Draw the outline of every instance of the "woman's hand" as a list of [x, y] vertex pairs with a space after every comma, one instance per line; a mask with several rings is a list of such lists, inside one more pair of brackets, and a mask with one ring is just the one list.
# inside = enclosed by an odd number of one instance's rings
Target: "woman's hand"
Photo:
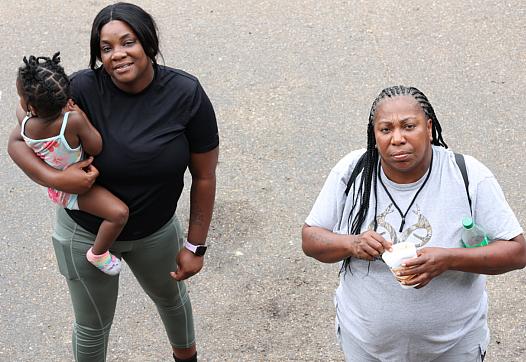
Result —
[[376, 257], [380, 255], [386, 250], [391, 250], [392, 246], [391, 242], [386, 240], [379, 234], [373, 231], [367, 231], [359, 235], [353, 235], [339, 234], [323, 228], [305, 224], [302, 229], [302, 248], [305, 254], [318, 260], [325, 263], [335, 263], [350, 257], [368, 260], [372, 260]]
[[71, 193], [82, 194], [90, 190], [99, 174], [99, 171], [92, 165], [93, 157], [89, 157], [88, 159], [80, 161], [71, 165], [61, 172], [62, 174], [57, 182], [57, 189]]
[[415, 288], [419, 289], [425, 286], [434, 278], [446, 271], [450, 268], [449, 262], [450, 258], [450, 254], [453, 249], [433, 247], [428, 247], [417, 251], [417, 257], [407, 260], [402, 264], [402, 268], [398, 272], [397, 276], [401, 276], [418, 275], [407, 282], [407, 285], [414, 285], [419, 284]]
[[170, 272], [170, 274], [175, 280], [181, 281], [186, 279], [198, 273], [202, 269], [204, 260], [204, 256], [198, 256], [194, 254], [190, 251], [185, 248], [182, 248], [177, 255], [176, 260], [178, 268], [175, 272]]
[[388, 250], [392, 250], [392, 243], [386, 240], [379, 233], [369, 230], [356, 236], [352, 242], [352, 256], [360, 259], [371, 260], [381, 255], [384, 251]]

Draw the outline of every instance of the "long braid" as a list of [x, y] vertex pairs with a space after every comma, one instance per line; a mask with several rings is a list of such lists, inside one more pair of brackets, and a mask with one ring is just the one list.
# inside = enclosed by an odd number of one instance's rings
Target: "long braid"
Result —
[[[397, 86], [394, 86], [383, 89], [373, 102], [370, 111], [367, 132], [367, 147], [363, 164], [357, 193], [358, 197], [355, 198], [356, 183], [357, 177], [353, 182], [352, 188], [353, 202], [347, 219], [348, 223], [348, 234], [357, 235], [361, 233], [361, 229], [366, 219], [369, 209], [371, 191], [374, 191], [375, 203], [375, 213], [373, 223], [375, 232], [377, 228], [377, 167], [379, 156], [376, 146], [376, 140], [374, 134], [374, 122], [379, 104], [387, 98], [392, 98], [400, 96], [411, 96], [416, 100], [424, 112], [427, 118], [432, 120], [432, 144], [448, 148], [442, 137], [442, 129], [432, 106], [427, 98], [421, 91], [414, 87]], [[350, 269], [351, 257], [347, 257], [343, 262], [340, 273]], [[351, 217], [355, 210], [357, 206], [358, 208], [351, 224]]]
[[24, 66], [20, 67], [18, 71], [18, 79], [22, 87], [27, 103], [36, 109], [39, 117], [47, 118], [56, 115], [58, 116], [70, 97], [70, 84], [68, 76], [65, 73], [63, 67], [59, 65], [60, 61], [59, 52], [56, 52], [52, 58], [31, 56], [23, 58]]

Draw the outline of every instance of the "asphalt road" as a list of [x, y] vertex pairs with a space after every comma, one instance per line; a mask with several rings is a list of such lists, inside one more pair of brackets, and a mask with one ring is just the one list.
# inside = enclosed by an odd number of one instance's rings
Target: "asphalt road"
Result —
[[[199, 76], [215, 107], [220, 125], [221, 143], [217, 199], [205, 269], [188, 283], [195, 311], [200, 358], [209, 361], [339, 361], [343, 359], [334, 337], [332, 296], [337, 283], [337, 266], [321, 264], [302, 255], [300, 229], [331, 167], [350, 150], [363, 147], [370, 103], [383, 87], [395, 84], [414, 85], [424, 91], [434, 106], [447, 143], [456, 151], [474, 155], [495, 173], [522, 225], [526, 225], [524, 152], [525, 148], [524, 113], [526, 46], [524, 34], [526, 5], [523, 0], [493, 1], [267, 1], [150, 1], [136, 2], [154, 15], [159, 24], [164, 63]], [[65, 283], [58, 273], [50, 240], [54, 216], [44, 189], [32, 183], [8, 158], [5, 146], [10, 129], [15, 124], [14, 110], [17, 100], [15, 86], [16, 71], [24, 55], [50, 55], [59, 49], [67, 72], [86, 67], [89, 59], [89, 36], [92, 19], [107, 1], [43, 1], [3, 2], [0, 11], [1, 54], [0, 63], [0, 213], [2, 231], [0, 243], [0, 361], [70, 361], [72, 314]], [[170, 361], [170, 349], [153, 305], [138, 286], [129, 269], [124, 266], [117, 313], [109, 347], [109, 361]], [[518, 271], [489, 279], [491, 341], [487, 362], [526, 361], [526, 274]], [[188, 193], [183, 194], [178, 213], [185, 222], [188, 214]]]

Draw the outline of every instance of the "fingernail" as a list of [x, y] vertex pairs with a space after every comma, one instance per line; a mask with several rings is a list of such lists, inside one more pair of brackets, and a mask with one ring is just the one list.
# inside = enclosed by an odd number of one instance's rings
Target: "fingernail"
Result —
[[396, 275], [399, 276], [400, 276], [400, 272], [396, 272]]
[[406, 267], [406, 264], [404, 263], [401, 264], [402, 267]]

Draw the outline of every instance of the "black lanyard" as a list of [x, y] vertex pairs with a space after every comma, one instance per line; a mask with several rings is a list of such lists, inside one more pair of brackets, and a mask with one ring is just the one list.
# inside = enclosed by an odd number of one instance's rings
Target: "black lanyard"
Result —
[[433, 158], [433, 154], [431, 154], [431, 160], [428, 172], [426, 177], [424, 181], [416, 193], [404, 214], [394, 200], [392, 196], [386, 187], [382, 180], [380, 169], [381, 165], [381, 162], [379, 162], [378, 167], [378, 172], [377, 172], [380, 183], [390, 199], [393, 204], [398, 211], [402, 219], [400, 227], [399, 232], [402, 232], [405, 224], [405, 219], [408, 213], [416, 199], [418, 195], [421, 191], [427, 182], [430, 176], [432, 170]]

